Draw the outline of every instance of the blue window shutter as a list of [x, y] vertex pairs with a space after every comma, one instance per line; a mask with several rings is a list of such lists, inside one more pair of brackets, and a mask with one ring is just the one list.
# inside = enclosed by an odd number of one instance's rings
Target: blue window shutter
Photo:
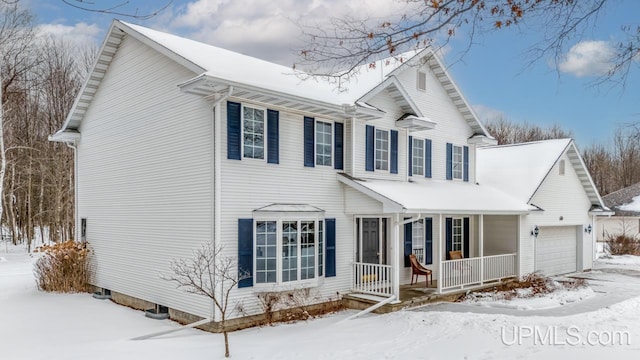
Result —
[[408, 138], [408, 175], [411, 176], [412, 176], [412, 159], [413, 155], [412, 150], [413, 152], [412, 146], [413, 142], [413, 138], [414, 137], [410, 136]]
[[267, 139], [268, 163], [279, 164], [279, 113], [278, 111], [267, 109]]
[[468, 217], [464, 217], [466, 218], [463, 218], [463, 248], [464, 258], [469, 258], [469, 240], [470, 230], [469, 226], [470, 224], [470, 220]]
[[326, 257], [325, 264], [325, 277], [332, 277], [336, 276], [336, 218], [328, 219], [325, 219], [326, 229], [326, 244], [325, 253]]
[[446, 218], [445, 221], [445, 243], [446, 259], [450, 261], [450, 257], [449, 252], [452, 251], [452, 218]]
[[366, 147], [365, 151], [366, 155], [366, 162], [365, 166], [367, 171], [374, 171], [375, 159], [375, 127], [370, 125], [366, 125]]
[[343, 143], [344, 133], [343, 129], [345, 124], [336, 122], [334, 125], [334, 157], [335, 155], [334, 164], [335, 169], [343, 170], [344, 168], [343, 161], [344, 163], [344, 150]]
[[446, 146], [446, 179], [448, 180], [452, 180], [452, 164], [453, 146], [451, 143], [447, 143]]
[[241, 160], [241, 147], [242, 143], [241, 138], [241, 106], [239, 103], [231, 102], [227, 102], [227, 159]]
[[463, 150], [463, 181], [469, 182], [469, 147], [464, 145]]
[[425, 264], [433, 264], [433, 223], [432, 218], [424, 218], [425, 238]]
[[432, 140], [428, 139], [425, 139], [425, 157], [424, 155], [425, 163], [425, 177], [430, 178], [432, 177]]
[[398, 172], [398, 130], [391, 130], [390, 133], [390, 173], [395, 174], [399, 173]]
[[238, 283], [238, 288], [249, 287], [253, 287], [253, 219], [238, 219], [238, 264], [239, 276], [245, 272], [249, 273], [249, 277], [242, 280]]
[[409, 267], [411, 266], [409, 258], [409, 256], [412, 252], [412, 223], [408, 223], [404, 225], [404, 267]]
[[310, 117], [304, 117], [304, 167], [314, 167], [315, 161], [315, 150], [314, 152], [315, 143], [314, 139], [315, 135], [315, 119]]

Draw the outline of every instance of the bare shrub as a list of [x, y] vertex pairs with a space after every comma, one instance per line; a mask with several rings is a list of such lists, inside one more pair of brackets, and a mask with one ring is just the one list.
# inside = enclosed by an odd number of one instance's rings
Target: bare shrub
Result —
[[539, 273], [531, 273], [520, 278], [497, 286], [492, 291], [482, 292], [473, 292], [462, 297], [458, 301], [476, 300], [476, 299], [489, 297], [498, 300], [511, 300], [517, 298], [531, 298], [548, 294], [560, 289], [576, 290], [587, 285], [585, 279], [567, 279], [555, 281], [550, 278], [545, 277]]
[[263, 312], [265, 316], [265, 320], [267, 325], [272, 325], [274, 321], [274, 313], [277, 309], [278, 304], [282, 304], [282, 293], [278, 292], [265, 292], [257, 295]]
[[616, 235], [608, 235], [605, 241], [608, 252], [611, 255], [623, 255], [627, 254], [632, 255], [640, 255], [640, 241], [635, 238], [625, 234], [620, 234]]
[[284, 303], [287, 308], [289, 308], [287, 315], [288, 320], [308, 320], [311, 316], [311, 315], [307, 308], [311, 305], [319, 302], [320, 297], [309, 288], [305, 288], [301, 289], [295, 289], [288, 292], [284, 298]]
[[62, 292], [66, 293], [83, 292], [88, 292], [92, 289], [89, 284], [90, 277], [89, 266], [89, 250], [86, 242], [77, 242], [71, 241], [62, 242], [51, 245], [45, 245], [35, 250], [35, 252], [43, 253], [42, 257], [35, 262], [34, 272], [39, 290], [51, 292]]

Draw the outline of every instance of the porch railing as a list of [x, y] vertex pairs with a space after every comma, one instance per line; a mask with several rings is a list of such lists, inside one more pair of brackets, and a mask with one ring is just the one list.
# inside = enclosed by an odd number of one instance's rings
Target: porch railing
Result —
[[502, 255], [489, 256], [483, 258], [484, 263], [483, 270], [483, 280], [486, 281], [499, 280], [503, 278], [515, 276], [516, 272], [515, 270], [516, 254], [504, 254]]
[[472, 285], [480, 285], [486, 282], [497, 280], [504, 278], [515, 276], [515, 270], [516, 254], [504, 254], [492, 256], [480, 257], [442, 261], [442, 279], [441, 290]]
[[389, 296], [393, 294], [392, 281], [392, 265], [387, 265], [373, 264], [356, 262], [354, 265], [354, 276], [355, 274], [354, 284], [352, 290], [358, 292], [384, 296]]

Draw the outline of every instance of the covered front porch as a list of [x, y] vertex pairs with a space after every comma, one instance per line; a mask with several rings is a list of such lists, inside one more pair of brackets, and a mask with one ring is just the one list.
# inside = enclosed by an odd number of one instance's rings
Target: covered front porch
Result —
[[[384, 297], [394, 296], [397, 302], [413, 295], [446, 294], [494, 284], [504, 279], [518, 276], [518, 250], [520, 234], [520, 215], [528, 213], [529, 207], [493, 189], [480, 187], [476, 184], [446, 183], [431, 181], [420, 184], [377, 180], [364, 180], [348, 179], [343, 182], [381, 202], [376, 214], [353, 214], [355, 245], [352, 292]], [[424, 275], [419, 275], [416, 286], [409, 257], [413, 253], [421, 266], [431, 272], [428, 281]], [[444, 190], [456, 191], [469, 201], [462, 202], [450, 201], [446, 203], [439, 201], [444, 196], [429, 196]]]

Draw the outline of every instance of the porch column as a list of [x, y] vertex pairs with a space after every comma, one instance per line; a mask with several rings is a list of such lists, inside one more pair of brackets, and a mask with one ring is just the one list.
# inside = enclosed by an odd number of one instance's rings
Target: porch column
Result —
[[483, 241], [484, 243], [483, 234], [483, 225], [484, 221], [483, 214], [479, 214], [479, 228], [478, 233], [479, 247], [480, 267], [480, 280], [482, 285], [484, 281], [484, 262], [483, 255], [484, 257], [483, 248], [484, 246]]
[[443, 239], [445, 236], [444, 230], [445, 232], [444, 216], [441, 214], [439, 214], [439, 228], [438, 251], [438, 255], [437, 259], [438, 263], [438, 269], [437, 288], [437, 292], [440, 293], [442, 292], [442, 283], [443, 275], [442, 277], [443, 268], [442, 263], [443, 259], [446, 259], [446, 256], [443, 257], [444, 251], [443, 243]]
[[393, 280], [392, 284], [393, 288], [393, 292], [396, 298], [394, 302], [400, 302], [400, 269], [403, 264], [400, 260], [400, 249], [401, 245], [400, 234], [400, 214], [396, 213], [394, 217], [393, 242]]

